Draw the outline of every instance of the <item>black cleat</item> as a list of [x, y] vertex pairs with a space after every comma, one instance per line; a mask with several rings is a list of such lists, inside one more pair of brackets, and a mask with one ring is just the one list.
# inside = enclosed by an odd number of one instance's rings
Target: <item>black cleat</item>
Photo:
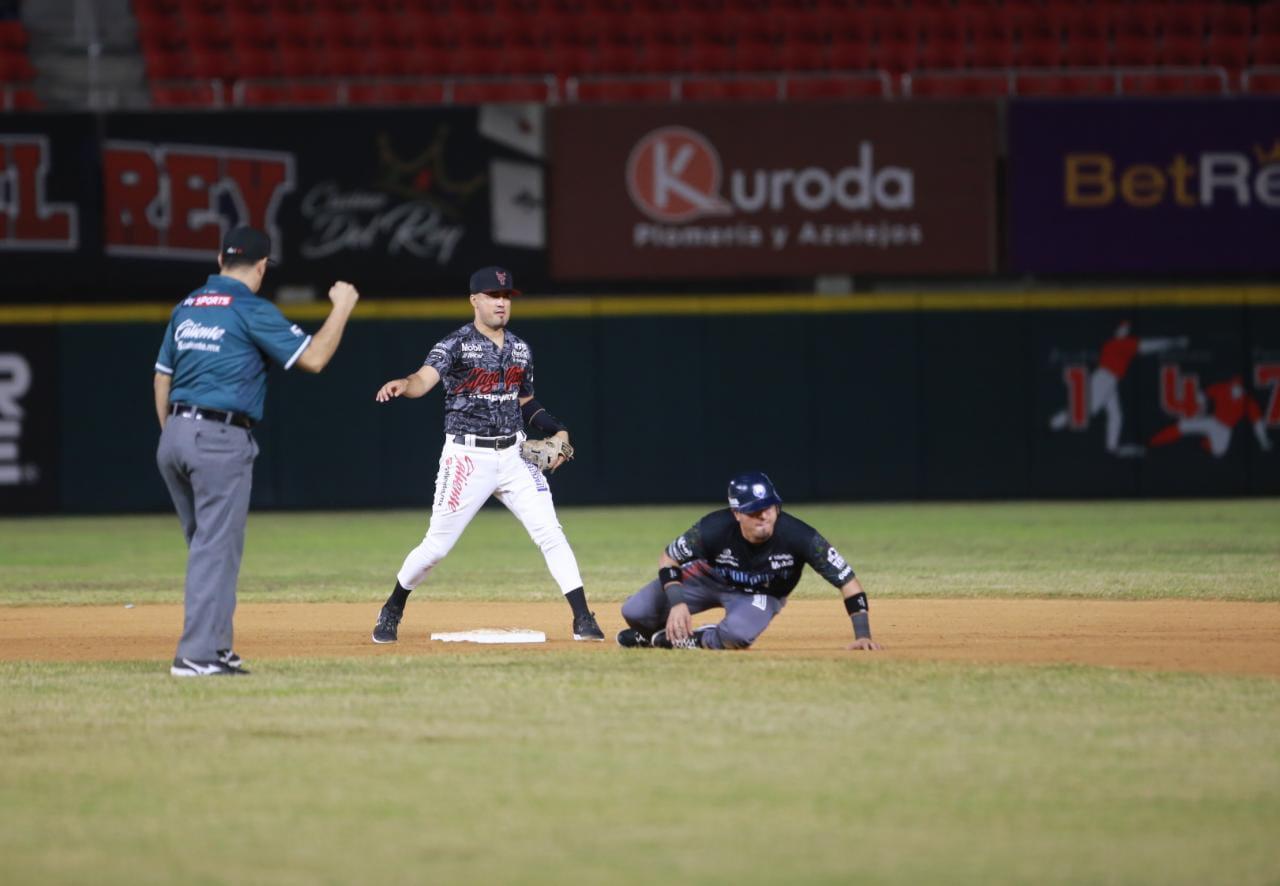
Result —
[[378, 619], [372, 634], [372, 641], [376, 644], [388, 644], [398, 642], [398, 626], [403, 615], [403, 610], [398, 612], [388, 606], [384, 605], [380, 612]]
[[232, 650], [217, 650], [218, 660], [224, 664], [230, 667], [238, 669], [242, 668], [243, 662], [241, 657]]
[[249, 671], [240, 667], [235, 667], [220, 660], [204, 661], [199, 661], [183, 658], [175, 658], [171, 667], [171, 675], [177, 677], [195, 677], [249, 675]]
[[603, 641], [605, 637], [592, 612], [588, 612], [574, 618], [573, 625], [573, 636], [575, 640], [584, 641]]
[[678, 641], [670, 640], [665, 629], [660, 630], [653, 635], [650, 642], [654, 648], [671, 649], [694, 649], [703, 648], [702, 639], [702, 634], [712, 626], [704, 626], [694, 630], [691, 635], [683, 640]]
[[629, 648], [646, 648], [651, 645], [648, 637], [634, 628], [627, 628], [618, 632], [616, 636], [616, 642], [620, 647]]

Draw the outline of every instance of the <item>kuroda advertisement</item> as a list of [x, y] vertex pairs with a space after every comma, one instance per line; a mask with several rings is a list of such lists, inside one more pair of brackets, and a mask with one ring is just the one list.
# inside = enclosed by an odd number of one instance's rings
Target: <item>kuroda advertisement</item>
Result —
[[1008, 110], [1009, 194], [1009, 251], [1012, 270], [1025, 273], [1171, 273], [1254, 274], [1280, 271], [1280, 99], [1260, 98], [1127, 101], [1012, 101]]
[[222, 233], [238, 224], [250, 224], [270, 234], [277, 263], [268, 285], [326, 285], [336, 278], [357, 280], [366, 292], [389, 295], [460, 294], [473, 268], [498, 262], [520, 274], [545, 274], [543, 111], [539, 105], [493, 105], [482, 107], [391, 111], [192, 114], [120, 113], [99, 120], [87, 114], [5, 115], [0, 120], [0, 254], [8, 271], [0, 301], [148, 299], [176, 299], [212, 270]]
[[995, 269], [996, 108], [988, 104], [821, 104], [690, 107], [561, 107], [553, 110], [550, 128], [553, 185], [549, 210], [552, 274], [562, 279], [669, 278], [813, 275], [817, 273], [960, 274], [991, 272]]

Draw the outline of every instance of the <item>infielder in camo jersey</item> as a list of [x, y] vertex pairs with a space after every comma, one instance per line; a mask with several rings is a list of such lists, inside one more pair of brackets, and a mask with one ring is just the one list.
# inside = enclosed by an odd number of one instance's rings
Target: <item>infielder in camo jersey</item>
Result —
[[[624, 602], [621, 613], [630, 627], [618, 633], [617, 644], [626, 647], [744, 649], [751, 646], [785, 605], [788, 596], [796, 586], [806, 563], [842, 592], [856, 639], [848, 649], [877, 650], [881, 648], [871, 637], [866, 596], [851, 566], [814, 528], [780, 509], [781, 499], [768, 476], [758, 471], [735, 475], [728, 486], [728, 508], [709, 513], [671, 543], [659, 557], [659, 576]], [[691, 630], [691, 614], [721, 606], [726, 612], [721, 622]]]
[[552, 575], [573, 611], [573, 639], [602, 641], [605, 637], [588, 608], [576, 558], [558, 521], [548, 481], [540, 469], [520, 456], [526, 428], [552, 434], [563, 452], [548, 467], [552, 473], [572, 454], [567, 428], [535, 400], [532, 350], [523, 340], [507, 330], [513, 297], [520, 294], [509, 271], [493, 266], [474, 272], [469, 283], [475, 319], [436, 343], [417, 373], [385, 383], [375, 395], [379, 403], [400, 397], [421, 398], [443, 381], [445, 392], [445, 432], [430, 522], [424, 540], [405, 557], [394, 589], [380, 613], [371, 638], [376, 643], [395, 643], [408, 595], [448, 553], [484, 502], [493, 495], [513, 512], [541, 550]]

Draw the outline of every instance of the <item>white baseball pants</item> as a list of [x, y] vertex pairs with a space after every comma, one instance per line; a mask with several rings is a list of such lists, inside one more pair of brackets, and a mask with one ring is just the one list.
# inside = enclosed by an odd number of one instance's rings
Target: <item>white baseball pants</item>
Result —
[[441, 455], [430, 522], [424, 540], [407, 555], [396, 577], [404, 588], [413, 590], [449, 552], [484, 502], [493, 494], [517, 517], [543, 554], [549, 570], [563, 594], [583, 586], [575, 556], [557, 519], [548, 481], [538, 469], [521, 458], [519, 443], [501, 450], [455, 443], [453, 435], [446, 435]]

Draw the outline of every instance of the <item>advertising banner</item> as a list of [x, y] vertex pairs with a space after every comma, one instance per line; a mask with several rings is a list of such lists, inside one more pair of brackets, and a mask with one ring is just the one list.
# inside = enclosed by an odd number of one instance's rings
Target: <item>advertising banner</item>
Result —
[[55, 510], [58, 500], [57, 466], [59, 458], [57, 356], [56, 331], [53, 327], [0, 327], [0, 513], [23, 513]]
[[929, 274], [987, 273], [995, 269], [996, 106], [982, 103], [873, 103], [791, 105], [560, 107], [553, 110], [549, 130], [553, 175], [549, 217], [552, 274], [559, 279], [677, 278], [815, 275], [820, 273]]
[[30, 273], [6, 280], [0, 301], [177, 298], [211, 272], [222, 234], [235, 224], [251, 223], [272, 235], [278, 264], [267, 286], [310, 285], [322, 295], [334, 279], [346, 279], [372, 294], [407, 296], [463, 292], [472, 269], [499, 263], [521, 274], [545, 274], [542, 107], [493, 105], [480, 108], [439, 108], [398, 111], [208, 113], [10, 116], [0, 132], [0, 178], [16, 182], [12, 189], [1, 189], [0, 248]]
[[1008, 111], [1009, 195], [1009, 251], [1012, 270], [1021, 273], [1254, 273], [1280, 271], [1280, 98], [1238, 98], [1231, 99], [1011, 101]]

